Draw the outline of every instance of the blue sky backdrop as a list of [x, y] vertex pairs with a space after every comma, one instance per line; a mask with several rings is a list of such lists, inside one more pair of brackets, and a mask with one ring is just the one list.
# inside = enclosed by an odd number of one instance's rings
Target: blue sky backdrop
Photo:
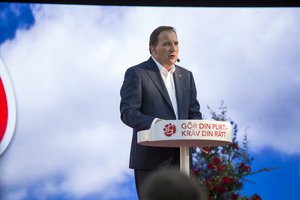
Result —
[[264, 167], [279, 167], [273, 171], [254, 175], [248, 178], [252, 181], [244, 186], [244, 194], [258, 193], [263, 199], [277, 200], [295, 200], [300, 198], [300, 122], [300, 56], [300, 8], [179, 8], [96, 6], [0, 3], [0, 48], [1, 64], [7, 68], [14, 86], [17, 104], [17, 122], [14, 138], [10, 146], [0, 159], [0, 177], [1, 199], [9, 200], [18, 199], [93, 199], [122, 200], [137, 199], [135, 191], [132, 171], [128, 169], [128, 162], [131, 137], [131, 129], [122, 124], [119, 118], [119, 93], [125, 70], [129, 67], [148, 59], [148, 38], [153, 29], [160, 25], [173, 25], [177, 30], [180, 47], [180, 65], [192, 71], [195, 78], [202, 113], [208, 118], [207, 104], [216, 110], [223, 99], [228, 108], [229, 115], [239, 126], [239, 141], [248, 133], [250, 154], [255, 158], [252, 166], [254, 170]]

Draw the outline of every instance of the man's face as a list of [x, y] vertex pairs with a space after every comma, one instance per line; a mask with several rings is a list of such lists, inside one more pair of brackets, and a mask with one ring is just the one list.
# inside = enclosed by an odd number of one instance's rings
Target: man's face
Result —
[[152, 54], [153, 57], [164, 67], [168, 70], [169, 70], [172, 65], [174, 65], [177, 60], [178, 57], [179, 47], [176, 33], [175, 32], [171, 30], [167, 30], [160, 33], [158, 37], [158, 41], [156, 45], [150, 47]]

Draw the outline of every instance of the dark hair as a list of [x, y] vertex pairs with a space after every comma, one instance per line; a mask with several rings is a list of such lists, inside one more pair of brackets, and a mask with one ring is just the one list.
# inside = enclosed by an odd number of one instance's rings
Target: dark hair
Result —
[[142, 200], [206, 200], [206, 193], [203, 187], [192, 180], [186, 175], [181, 173], [177, 170], [172, 169], [170, 170], [166, 170], [158, 171], [154, 173], [149, 177], [145, 181], [141, 193]]
[[160, 26], [158, 27], [151, 33], [149, 42], [149, 46], [154, 46], [156, 45], [158, 41], [158, 37], [161, 32], [166, 31], [170, 31], [170, 30], [175, 32], [176, 34], [176, 29], [174, 27], [168, 26]]

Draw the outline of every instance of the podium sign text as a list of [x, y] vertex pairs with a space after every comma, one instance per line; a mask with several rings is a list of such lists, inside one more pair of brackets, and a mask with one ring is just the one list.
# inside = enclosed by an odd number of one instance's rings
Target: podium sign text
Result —
[[154, 125], [151, 129], [138, 132], [138, 143], [144, 145], [149, 146], [172, 147], [194, 147], [215, 146], [219, 146], [226, 145], [232, 143], [232, 125], [228, 122], [208, 120], [166, 120], [164, 121], [160, 121]]

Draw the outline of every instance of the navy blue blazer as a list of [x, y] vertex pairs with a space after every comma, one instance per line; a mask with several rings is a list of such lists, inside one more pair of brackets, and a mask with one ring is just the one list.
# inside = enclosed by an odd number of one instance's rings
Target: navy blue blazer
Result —
[[[137, 144], [137, 132], [142, 130], [149, 129], [153, 120], [157, 118], [168, 120], [176, 119], [172, 104], [156, 63], [155, 63], [151, 57], [148, 60], [135, 66], [131, 67], [126, 71], [122, 87], [120, 92], [121, 98], [120, 106], [121, 120], [127, 125], [133, 128], [133, 134], [131, 146], [130, 161], [129, 167], [135, 169], [153, 169], [171, 166], [179, 166], [179, 148], [155, 147], [144, 146]], [[200, 106], [197, 100], [197, 94], [194, 79], [191, 72], [181, 67], [176, 65], [176, 69], [173, 75], [176, 91], [176, 95], [178, 107], [178, 119], [201, 119], [202, 117], [200, 110]]]

